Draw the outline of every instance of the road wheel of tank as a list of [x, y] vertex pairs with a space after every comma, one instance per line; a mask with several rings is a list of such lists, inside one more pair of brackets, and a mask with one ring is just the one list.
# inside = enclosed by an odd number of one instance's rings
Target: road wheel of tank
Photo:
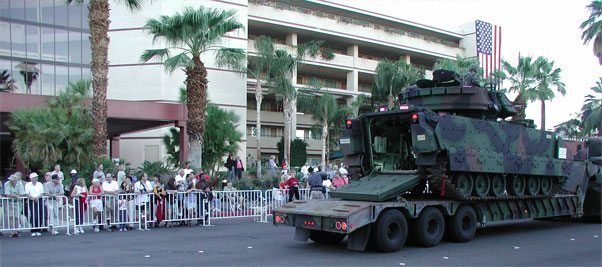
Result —
[[491, 186], [492, 188], [491, 193], [493, 196], [500, 197], [504, 195], [504, 192], [506, 188], [506, 181], [502, 175], [499, 174], [495, 174], [491, 176]]
[[455, 176], [454, 180], [454, 184], [459, 195], [463, 197], [470, 197], [471, 194], [473, 189], [473, 180], [471, 175], [469, 174], [464, 173], [460, 173]]
[[527, 193], [532, 196], [537, 196], [540, 190], [540, 181], [539, 177], [533, 176], [529, 176], [527, 180]]
[[456, 212], [453, 216], [449, 217], [448, 222], [447, 228], [450, 239], [455, 242], [467, 242], [471, 241], [474, 236], [476, 232], [477, 224], [476, 214], [473, 208], [469, 205], [463, 205], [458, 208]]
[[484, 197], [488, 195], [491, 187], [491, 182], [488, 176], [484, 174], [477, 174], [474, 178], [474, 191], [475, 195], [480, 197]]
[[525, 191], [525, 178], [519, 175], [515, 175], [511, 177], [510, 176], [509, 182], [507, 185], [507, 189], [510, 194], [514, 196], [523, 196]]
[[445, 223], [443, 215], [439, 209], [434, 207], [426, 207], [421, 213], [416, 222], [415, 226], [416, 240], [418, 245], [426, 247], [432, 247], [437, 245], [441, 240], [444, 234], [445, 228]]
[[370, 235], [371, 244], [375, 248], [384, 252], [392, 252], [397, 251], [402, 248], [406, 241], [408, 230], [408, 225], [405, 216], [398, 210], [394, 209], [390, 209], [383, 212], [373, 226]]
[[552, 178], [550, 177], [540, 177], [540, 181], [541, 191], [542, 194], [547, 196], [552, 195]]
[[341, 242], [345, 237], [345, 235], [343, 234], [328, 232], [324, 231], [312, 230], [309, 238], [313, 241], [317, 243], [324, 244], [337, 244]]

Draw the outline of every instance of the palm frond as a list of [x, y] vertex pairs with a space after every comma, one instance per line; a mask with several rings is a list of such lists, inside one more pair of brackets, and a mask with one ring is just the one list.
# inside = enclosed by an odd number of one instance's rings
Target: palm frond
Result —
[[230, 68], [234, 70], [243, 71], [245, 70], [246, 57], [246, 53], [243, 49], [233, 48], [225, 48], [221, 47], [218, 51], [216, 55], [216, 62], [219, 67], [226, 67]]
[[165, 68], [167, 72], [171, 73], [177, 69], [180, 68], [184, 68], [189, 67], [193, 65], [192, 60], [185, 51], [181, 53], [176, 55], [168, 58], [164, 61]]
[[160, 61], [162, 61], [170, 56], [170, 53], [168, 49], [163, 48], [163, 49], [146, 49], [140, 57], [141, 62], [147, 62], [152, 59], [155, 58], [159, 60]]

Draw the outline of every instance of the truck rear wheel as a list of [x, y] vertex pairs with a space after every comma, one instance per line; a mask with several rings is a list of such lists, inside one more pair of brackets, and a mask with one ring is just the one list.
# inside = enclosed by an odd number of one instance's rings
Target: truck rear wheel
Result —
[[476, 232], [477, 225], [476, 214], [474, 210], [471, 206], [467, 205], [463, 205], [458, 208], [456, 212], [453, 216], [449, 217], [448, 224], [448, 233], [451, 240], [455, 242], [468, 242], [472, 240]]
[[434, 207], [426, 207], [422, 212], [418, 218], [415, 225], [416, 225], [417, 229], [415, 229], [417, 243], [421, 246], [428, 247], [432, 247], [437, 245], [441, 240], [444, 234], [445, 227], [445, 223], [443, 215], [439, 209]]
[[402, 248], [405, 243], [407, 237], [408, 229], [406, 218], [399, 210], [394, 209], [390, 209], [385, 211], [373, 225], [371, 235], [371, 242], [374, 247], [375, 248], [385, 252], [390, 252], [397, 251]]
[[337, 244], [341, 242], [345, 237], [345, 235], [343, 234], [329, 232], [316, 230], [312, 230], [309, 238], [313, 241], [317, 243], [324, 244]]

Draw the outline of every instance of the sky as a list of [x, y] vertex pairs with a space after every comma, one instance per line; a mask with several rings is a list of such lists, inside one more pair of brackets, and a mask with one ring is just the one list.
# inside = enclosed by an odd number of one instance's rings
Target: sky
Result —
[[[575, 0], [549, 1], [537, 0], [406, 0], [329, 0], [331, 1], [403, 19], [458, 32], [462, 24], [479, 19], [502, 27], [502, 58], [516, 65], [519, 53], [524, 56], [530, 55], [534, 57], [543, 56], [555, 61], [555, 66], [562, 69], [561, 77], [566, 86], [567, 96], [558, 96], [546, 105], [546, 128], [550, 128], [569, 119], [580, 110], [585, 95], [589, 94], [591, 88], [602, 74], [602, 69], [593, 53], [592, 43], [584, 47], [581, 37], [580, 23], [590, 15], [584, 7], [591, 1]], [[527, 118], [533, 119], [540, 126], [540, 102], [529, 103], [527, 110]], [[510, 99], [514, 99], [514, 94], [508, 94]]]

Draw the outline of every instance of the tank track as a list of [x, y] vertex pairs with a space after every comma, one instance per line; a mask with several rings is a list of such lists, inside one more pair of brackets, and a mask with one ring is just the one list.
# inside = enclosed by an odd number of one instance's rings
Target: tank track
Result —
[[434, 168], [426, 168], [426, 178], [429, 184], [429, 188], [431, 193], [445, 199], [461, 200], [468, 201], [484, 201], [507, 200], [537, 199], [543, 198], [547, 198], [551, 195], [555, 195], [562, 192], [562, 187], [560, 183], [556, 183], [552, 184], [552, 191], [550, 195], [529, 195], [526, 194], [522, 196], [510, 195], [498, 196], [500, 197], [492, 196], [487, 196], [481, 197], [473, 195], [469, 196], [463, 196], [456, 187], [453, 182], [453, 175], [447, 176], [446, 163], [440, 163]]

